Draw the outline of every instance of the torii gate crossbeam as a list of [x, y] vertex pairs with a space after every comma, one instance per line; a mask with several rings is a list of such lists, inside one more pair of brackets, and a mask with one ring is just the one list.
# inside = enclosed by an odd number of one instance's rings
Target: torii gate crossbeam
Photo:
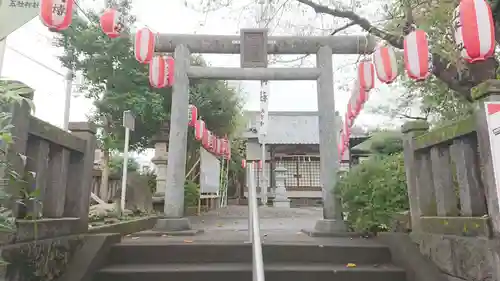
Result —
[[[242, 30], [241, 36], [183, 35], [159, 35], [156, 46], [156, 52], [173, 52], [176, 63], [172, 96], [172, 103], [167, 165], [164, 207], [164, 218], [159, 221], [155, 229], [165, 231], [186, 230], [190, 229], [189, 221], [184, 217], [184, 188], [188, 126], [188, 117], [187, 112], [189, 104], [189, 78], [228, 80], [317, 80], [318, 117], [320, 150], [321, 180], [323, 196], [323, 220], [318, 221], [315, 231], [325, 233], [345, 232], [346, 228], [342, 218], [340, 200], [334, 195], [338, 166], [337, 142], [339, 130], [336, 119], [333, 77], [333, 54], [363, 54], [372, 52], [375, 42], [372, 37], [358, 36], [303, 37], [295, 36], [267, 37], [267, 29]], [[215, 68], [194, 66], [190, 66], [190, 53], [236, 54], [241, 52], [242, 68]], [[316, 54], [317, 68], [265, 68], [268, 54]]]

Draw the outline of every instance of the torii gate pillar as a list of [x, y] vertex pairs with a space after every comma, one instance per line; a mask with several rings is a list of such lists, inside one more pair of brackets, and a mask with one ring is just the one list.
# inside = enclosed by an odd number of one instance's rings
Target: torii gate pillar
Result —
[[[317, 37], [295, 36], [287, 36], [267, 37], [267, 29], [242, 30], [241, 36], [183, 35], [159, 35], [156, 45], [156, 52], [174, 53], [176, 63], [172, 96], [172, 103], [167, 172], [165, 191], [164, 218], [159, 220], [156, 229], [164, 232], [177, 231], [190, 231], [189, 221], [184, 216], [184, 183], [186, 159], [188, 121], [189, 79], [246, 80], [317, 80], [318, 97], [318, 121], [320, 141], [321, 180], [323, 195], [323, 219], [317, 222], [315, 230], [305, 232], [312, 234], [326, 235], [347, 231], [341, 212], [340, 200], [334, 195], [338, 166], [338, 157], [337, 146], [340, 130], [336, 125], [335, 103], [333, 83], [333, 54], [362, 54], [371, 53], [376, 42], [372, 37], [360, 36], [321, 36]], [[242, 65], [248, 68], [213, 68], [190, 66], [190, 52], [197, 53], [242, 54]], [[317, 54], [317, 68], [259, 68], [267, 58], [267, 54]]]

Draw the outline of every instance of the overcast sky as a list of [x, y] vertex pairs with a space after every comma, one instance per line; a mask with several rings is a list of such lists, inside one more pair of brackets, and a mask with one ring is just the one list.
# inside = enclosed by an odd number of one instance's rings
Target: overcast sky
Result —
[[[2, 75], [22, 81], [36, 90], [35, 96], [36, 116], [57, 126], [62, 126], [64, 99], [64, 77], [65, 69], [61, 67], [56, 57], [59, 51], [51, 46], [51, 33], [35, 18], [8, 37]], [[134, 13], [138, 18], [138, 28], [146, 25], [156, 32], [166, 33], [237, 34], [240, 28], [256, 26], [255, 15], [258, 10], [258, 4], [251, 4], [252, 0], [236, 0], [232, 9], [224, 9], [206, 14], [195, 10], [192, 6], [200, 8], [193, 0], [185, 7], [185, 0], [141, 0], [134, 3]], [[271, 83], [270, 110], [303, 111], [317, 111], [316, 82], [286, 82], [276, 81]], [[307, 34], [319, 34], [340, 24], [330, 18], [316, 16], [312, 10], [305, 7], [302, 11], [293, 7], [277, 13], [271, 28], [273, 34], [280, 35]], [[343, 114], [350, 94], [349, 90], [355, 77], [357, 55], [334, 55], [334, 72], [336, 109]], [[74, 92], [71, 110], [70, 121], [83, 121], [92, 107], [91, 102]], [[256, 110], [259, 106], [259, 81], [240, 82], [246, 98], [246, 108]], [[235, 55], [205, 55], [206, 60], [213, 66], [239, 66], [239, 57]], [[368, 107], [386, 102], [390, 92], [385, 85], [377, 82], [377, 89], [371, 95]], [[372, 114], [362, 113], [356, 123], [375, 126], [387, 120]], [[83, 8], [103, 8], [103, 1], [81, 0]], [[316, 58], [312, 57], [302, 62], [301, 67], [311, 67]], [[21, 55], [21, 53], [47, 66], [50, 70]], [[279, 63], [274, 66], [299, 66], [297, 62], [287, 64]], [[295, 56], [278, 58], [282, 60], [293, 60]], [[357, 29], [351, 29], [347, 32], [361, 34]]]

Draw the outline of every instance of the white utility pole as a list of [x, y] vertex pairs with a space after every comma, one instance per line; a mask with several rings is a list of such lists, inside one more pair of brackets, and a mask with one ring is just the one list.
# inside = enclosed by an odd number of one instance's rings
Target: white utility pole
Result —
[[[268, 119], [269, 95], [270, 90], [269, 87], [269, 81], [265, 80], [262, 80], [260, 90], [260, 118], [259, 140], [261, 144], [261, 155], [262, 165], [260, 182], [261, 190], [261, 202], [265, 205], [267, 202], [267, 188], [265, 170], [266, 164], [266, 145], [265, 138], [267, 134]], [[260, 10], [259, 28], [266, 28], [269, 20], [267, 16], [269, 8], [269, 0], [259, 0]]]
[[6, 49], [6, 38], [5, 38], [1, 40], [0, 41], [0, 79], [2, 76], [2, 70], [4, 58], [5, 53]]
[[65, 79], [66, 80], [65, 91], [65, 101], [64, 110], [63, 129], [66, 131], [70, 130], [69, 129], [70, 110], [71, 104], [71, 99], [73, 83], [73, 71], [70, 69], [68, 69], [67, 72]]
[[123, 213], [125, 209], [126, 197], [127, 176], [128, 172], [128, 153], [130, 133], [131, 129], [133, 132], [135, 125], [135, 119], [130, 110], [128, 110], [123, 112], [123, 125], [125, 128], [125, 141], [123, 155], [123, 165], [122, 178], [121, 195], [121, 199], [120, 203], [121, 207], [121, 212]]

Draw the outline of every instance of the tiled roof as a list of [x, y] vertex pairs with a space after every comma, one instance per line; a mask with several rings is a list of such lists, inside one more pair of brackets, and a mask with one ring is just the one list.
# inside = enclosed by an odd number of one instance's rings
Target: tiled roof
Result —
[[[277, 112], [269, 112], [269, 120], [268, 133], [266, 137], [266, 143], [271, 144], [319, 144], [318, 113], [309, 111], [299, 112], [301, 111], [295, 112], [275, 111]], [[257, 138], [258, 122], [259, 111], [248, 111], [244, 113], [249, 122], [247, 127], [248, 131], [243, 134], [243, 137], [248, 138]], [[254, 132], [251, 131], [251, 128], [255, 128]], [[341, 128], [341, 123], [338, 124], [339, 128]], [[341, 122], [341, 118], [339, 115], [339, 122]]]

